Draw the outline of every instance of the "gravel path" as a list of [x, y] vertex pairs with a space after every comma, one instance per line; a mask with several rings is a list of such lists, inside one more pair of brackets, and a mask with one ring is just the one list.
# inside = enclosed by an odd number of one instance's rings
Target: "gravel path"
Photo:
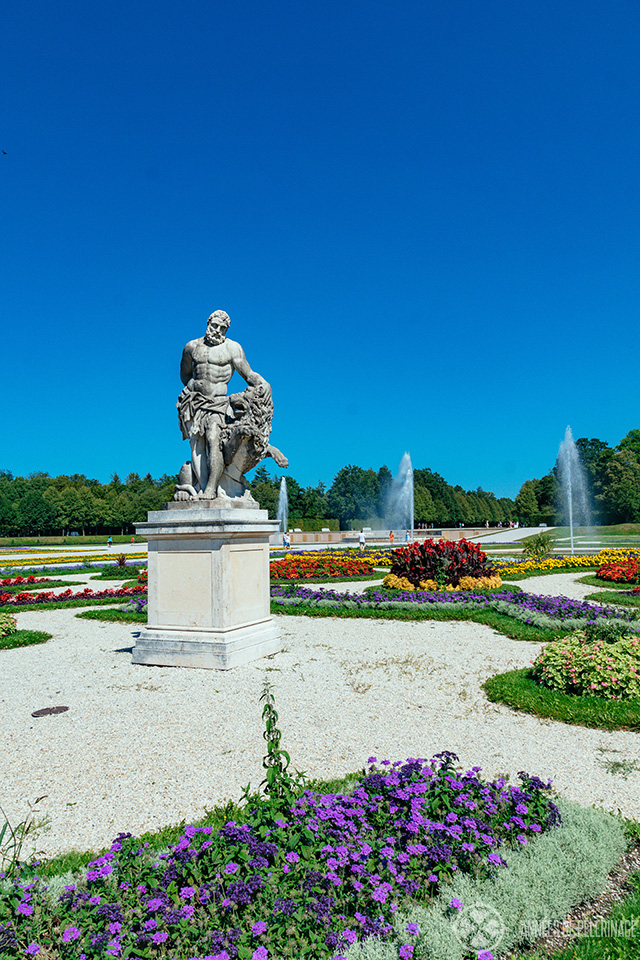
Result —
[[[39, 848], [48, 855], [71, 849], [97, 848], [110, 842], [119, 830], [141, 831], [200, 816], [206, 808], [229, 798], [239, 799], [242, 786], [261, 782], [263, 746], [259, 697], [265, 676], [274, 682], [284, 746], [292, 754], [292, 763], [312, 777], [341, 775], [359, 768], [370, 755], [392, 759], [431, 755], [443, 749], [454, 750], [466, 766], [480, 765], [488, 776], [525, 770], [553, 780], [559, 792], [583, 803], [600, 805], [640, 820], [640, 734], [589, 730], [518, 714], [486, 700], [480, 685], [490, 674], [530, 664], [540, 646], [508, 639], [483, 626], [471, 623], [396, 622], [279, 617], [285, 641], [285, 652], [226, 673], [131, 665], [132, 626], [77, 619], [77, 609], [18, 613], [19, 628], [45, 629], [54, 634], [48, 644], [0, 652], [0, 755], [3, 759], [2, 806], [12, 823], [26, 816], [28, 802], [46, 793], [41, 809], [51, 817], [51, 828], [39, 838]], [[546, 592], [582, 590], [567, 574], [521, 582], [530, 590], [541, 580]], [[67, 713], [34, 719], [34, 709], [67, 704]]]
[[[577, 582], [586, 575], [593, 575], [594, 571], [581, 570], [574, 573], [551, 574], [517, 581], [517, 584], [524, 592], [549, 596], [562, 596], [572, 599], [582, 601], [589, 595], [598, 591], [598, 587], [584, 584]], [[602, 589], [606, 589], [604, 583]]]

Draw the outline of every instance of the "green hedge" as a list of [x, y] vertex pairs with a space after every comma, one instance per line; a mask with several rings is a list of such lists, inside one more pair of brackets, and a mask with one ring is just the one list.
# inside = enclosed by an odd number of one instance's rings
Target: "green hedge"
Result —
[[291, 530], [298, 528], [304, 532], [319, 532], [324, 528], [328, 528], [332, 531], [339, 531], [339, 521], [336, 519], [312, 518], [297, 518], [289, 517], [287, 525], [287, 529]]

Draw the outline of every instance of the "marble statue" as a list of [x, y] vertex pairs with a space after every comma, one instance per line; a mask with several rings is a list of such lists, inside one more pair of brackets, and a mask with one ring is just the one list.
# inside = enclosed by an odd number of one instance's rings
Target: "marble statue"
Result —
[[[287, 468], [288, 460], [278, 449], [269, 444], [273, 412], [272, 393], [269, 383], [251, 368], [240, 344], [225, 337], [231, 320], [225, 311], [217, 310], [209, 316], [205, 335], [187, 343], [182, 354], [180, 374], [184, 387], [177, 402], [179, 421], [183, 436], [190, 441], [191, 459], [182, 465], [174, 495], [175, 500], [199, 500], [242, 501], [242, 506], [255, 504], [244, 475], [266, 457], [272, 457], [280, 467]], [[246, 381], [247, 387], [243, 392], [227, 396], [227, 387], [235, 369]]]

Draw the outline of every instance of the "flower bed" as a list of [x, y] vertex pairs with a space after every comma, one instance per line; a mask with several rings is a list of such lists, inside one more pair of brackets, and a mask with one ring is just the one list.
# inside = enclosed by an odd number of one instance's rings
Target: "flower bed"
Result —
[[50, 602], [61, 602], [69, 600], [94, 600], [112, 598], [129, 597], [146, 592], [147, 588], [143, 584], [131, 587], [114, 588], [98, 591], [94, 591], [88, 587], [81, 591], [73, 592], [70, 588], [58, 594], [53, 591], [46, 591], [35, 593], [24, 592], [16, 594], [5, 592], [0, 592], [0, 606], [24, 606], [40, 604]]
[[394, 550], [390, 574], [400, 579], [406, 580], [417, 589], [425, 589], [424, 584], [434, 583], [438, 586], [457, 586], [464, 577], [476, 579], [492, 576], [493, 570], [485, 554], [478, 545], [464, 539], [455, 542], [440, 540], [427, 539], [422, 542], [416, 542]]
[[288, 554], [282, 559], [272, 560], [270, 564], [270, 574], [273, 579], [290, 580], [309, 579], [319, 577], [356, 577], [373, 574], [374, 570], [370, 562], [353, 556], [337, 555], [329, 551], [316, 554]]
[[0, 586], [3, 587], [15, 586], [23, 584], [45, 583], [49, 581], [50, 578], [45, 577], [41, 578], [37, 578], [32, 575], [25, 577], [18, 576], [14, 578], [6, 578], [0, 580]]
[[[65, 565], [77, 565], [80, 570], [79, 564], [86, 563], [95, 563], [114, 562], [114, 553], [98, 555], [74, 556], [65, 557], [58, 555], [54, 557], [43, 559], [39, 557], [34, 557], [12, 560], [8, 560], [3, 557], [0, 564], [2, 569], [12, 569], [18, 567], [39, 567]], [[138, 560], [147, 560], [147, 551], [143, 552], [133, 552], [126, 554], [127, 562]]]
[[531, 558], [515, 562], [506, 559], [502, 560], [497, 558], [492, 561], [494, 567], [501, 573], [508, 575], [530, 574], [597, 567], [612, 561], [619, 561], [631, 556], [640, 556], [637, 551], [625, 549], [607, 548], [594, 555], [553, 556], [541, 559]]
[[550, 689], [579, 696], [591, 696], [616, 700], [640, 700], [640, 636], [625, 636], [613, 642], [602, 640], [590, 641], [583, 631], [576, 631], [571, 635], [554, 641], [546, 645], [535, 660], [531, 674], [537, 682]]
[[603, 564], [596, 572], [596, 577], [601, 580], [620, 583], [640, 584], [640, 557], [635, 556]]
[[[502, 581], [499, 575], [495, 574], [490, 576], [478, 577], [462, 576], [456, 586], [450, 584], [439, 586], [435, 580], [420, 581], [418, 589], [430, 592], [436, 592], [440, 590], [447, 592], [476, 591], [500, 588]], [[388, 589], [395, 589], [412, 592], [417, 588], [406, 578], [400, 578], [390, 573], [383, 579], [383, 586]]]
[[17, 624], [15, 616], [7, 612], [0, 612], [0, 639], [9, 636], [17, 631]]
[[[371, 938], [391, 939], [395, 912], [417, 903], [428, 907], [450, 879], [464, 874], [480, 878], [498, 876], [518, 850], [560, 823], [559, 811], [549, 796], [550, 784], [521, 772], [519, 786], [481, 781], [479, 766], [462, 773], [455, 767], [456, 755], [445, 751], [431, 760], [412, 759], [368, 767], [350, 795], [306, 791], [287, 808], [249, 797], [245, 822], [228, 821], [221, 829], [187, 827], [179, 841], [154, 862], [131, 834], [119, 834], [107, 853], [90, 863], [85, 875], [53, 897], [40, 879], [16, 880], [0, 892], [0, 949], [8, 960], [41, 953], [49, 958], [124, 956], [262, 960], [292, 954], [320, 960], [340, 960], [351, 944]], [[398, 956], [410, 958], [419, 932], [417, 924], [409, 922]], [[450, 913], [463, 908], [461, 900], [450, 899]]]
[[615, 619], [634, 622], [634, 613], [562, 597], [549, 597], [532, 594], [503, 591], [487, 595], [469, 592], [425, 592], [419, 591], [390, 594], [383, 590], [370, 590], [362, 594], [341, 593], [334, 590], [314, 590], [309, 587], [271, 585], [271, 598], [275, 607], [299, 607], [302, 613], [305, 607], [370, 610], [375, 611], [414, 610], [494, 610], [525, 623], [548, 629], [556, 629], [562, 626], [578, 629], [597, 619]]

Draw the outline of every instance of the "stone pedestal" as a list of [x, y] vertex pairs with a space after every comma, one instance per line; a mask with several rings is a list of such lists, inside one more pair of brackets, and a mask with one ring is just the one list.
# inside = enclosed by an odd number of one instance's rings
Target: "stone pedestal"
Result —
[[227, 670], [281, 650], [279, 631], [270, 614], [269, 569], [269, 538], [278, 528], [278, 521], [269, 521], [267, 511], [248, 508], [243, 504], [235, 508], [219, 505], [219, 501], [191, 501], [167, 504], [165, 510], [149, 512], [147, 523], [136, 524], [136, 532], [148, 539], [148, 624], [141, 632], [133, 648], [132, 663]]

